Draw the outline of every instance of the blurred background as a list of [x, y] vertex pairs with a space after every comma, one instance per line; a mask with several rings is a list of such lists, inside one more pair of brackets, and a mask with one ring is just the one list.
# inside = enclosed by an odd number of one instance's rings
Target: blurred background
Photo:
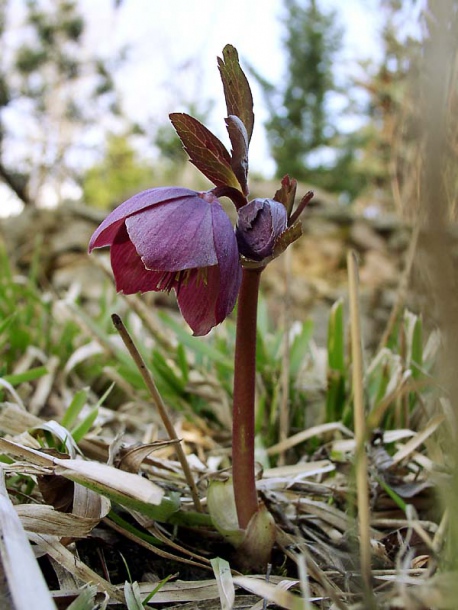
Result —
[[[428, 224], [425, 198], [434, 181], [424, 184], [429, 155], [441, 161], [442, 198], [427, 196], [433, 214], [439, 211], [445, 223], [455, 219], [458, 189], [457, 158], [456, 0], [267, 0], [260, 2], [199, 0], [195, 2], [142, 0], [0, 0], [0, 216], [4, 216], [3, 235], [12, 263], [26, 270], [36, 254], [38, 236], [44, 241], [39, 270], [42, 279], [65, 291], [77, 282], [85, 295], [97, 293], [100, 279], [86, 252], [89, 236], [108, 211], [140, 190], [170, 183], [204, 190], [212, 187], [189, 162], [169, 121], [169, 112], [185, 111], [200, 119], [229, 147], [224, 121], [226, 109], [216, 61], [226, 43], [236, 47], [253, 91], [256, 120], [250, 155], [250, 195], [272, 197], [285, 173], [299, 180], [298, 196], [313, 188], [315, 195], [304, 225], [305, 238], [297, 243], [287, 274], [278, 260], [265, 272], [264, 287], [274, 319], [283, 313], [286, 275], [292, 277], [288, 290], [291, 319], [314, 319], [316, 340], [326, 342], [329, 306], [347, 295], [346, 251], [353, 247], [359, 254], [366, 342], [375, 348], [397, 303], [404, 302], [418, 312], [430, 297], [425, 270], [417, 244], [420, 217]], [[444, 126], [432, 130], [443, 137], [444, 154], [434, 153], [426, 143], [432, 115]], [[408, 293], [399, 284], [401, 276], [416, 288]], [[435, 313], [428, 309], [427, 318], [436, 323]]]
[[215, 60], [227, 42], [236, 46], [254, 91], [256, 122], [250, 158], [252, 181], [277, 178], [289, 173], [300, 181], [334, 194], [340, 204], [359, 203], [370, 215], [398, 208], [414, 189], [410, 166], [414, 163], [415, 75], [421, 56], [421, 39], [426, 35], [425, 0], [267, 0], [260, 2], [198, 0], [192, 3], [180, 0], [164, 3], [153, 0], [1, 0], [0, 9], [0, 215], [15, 213], [27, 205], [54, 206], [64, 200], [81, 200], [87, 205], [108, 209], [144, 187], [178, 181], [186, 168], [186, 180], [197, 180], [167, 119], [171, 111], [187, 111], [206, 123], [222, 140], [227, 141], [223, 118], [226, 112]]

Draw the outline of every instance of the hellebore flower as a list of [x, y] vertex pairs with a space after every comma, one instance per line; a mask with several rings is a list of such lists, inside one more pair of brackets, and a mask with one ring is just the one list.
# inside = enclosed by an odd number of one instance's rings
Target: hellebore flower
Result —
[[126, 294], [151, 291], [166, 291], [175, 290], [182, 315], [196, 335], [204, 335], [228, 316], [235, 304], [241, 281], [241, 268], [235, 235], [231, 222], [215, 195], [210, 192], [199, 192], [179, 187], [163, 187], [146, 190], [134, 196], [116, 208], [101, 224], [93, 234], [89, 244], [89, 253], [95, 248], [111, 246], [111, 262], [117, 290]]
[[274, 250], [275, 245], [279, 237], [287, 228], [287, 211], [283, 204], [271, 199], [262, 199], [258, 198], [253, 200], [239, 209], [236, 231], [236, 235], [239, 252], [245, 257], [255, 261], [261, 261], [272, 255]]

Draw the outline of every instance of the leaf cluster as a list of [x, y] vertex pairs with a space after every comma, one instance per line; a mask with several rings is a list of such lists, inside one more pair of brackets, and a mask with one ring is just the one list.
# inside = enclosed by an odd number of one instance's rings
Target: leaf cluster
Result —
[[240, 191], [245, 197], [248, 193], [248, 150], [254, 124], [253, 101], [249, 83], [239, 64], [238, 54], [235, 48], [227, 44], [223, 50], [223, 58], [217, 59], [224, 90], [228, 115], [226, 119], [226, 125], [231, 143], [232, 149], [230, 153], [222, 142], [198, 120], [185, 113], [171, 113], [170, 118], [192, 163], [217, 187], [227, 187]]

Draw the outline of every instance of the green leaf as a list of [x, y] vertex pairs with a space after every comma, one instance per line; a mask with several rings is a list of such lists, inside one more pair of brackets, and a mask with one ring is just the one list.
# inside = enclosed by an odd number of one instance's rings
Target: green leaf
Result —
[[267, 302], [265, 298], [260, 293], [258, 304], [257, 327], [259, 333], [263, 335], [268, 335], [270, 330], [269, 321], [269, 313], [267, 307]]
[[82, 389], [75, 394], [69, 406], [63, 416], [60, 424], [69, 430], [74, 424], [79, 414], [84, 406], [86, 402], [88, 393], [87, 389]]
[[146, 596], [143, 602], [143, 606], [147, 606], [146, 605], [160, 590], [173, 576], [173, 574], [170, 574], [157, 584], [155, 588], [152, 590], [148, 596]]
[[407, 505], [404, 501], [388, 484], [384, 479], [384, 478], [380, 476], [376, 476], [375, 478], [380, 485], [391, 498], [404, 513], [405, 513], [407, 509]]
[[183, 394], [186, 383], [180, 378], [169, 364], [166, 359], [158, 350], [154, 350], [153, 353], [152, 362], [156, 375], [159, 374], [163, 380], [169, 387], [173, 394], [179, 395]]
[[260, 371], [264, 371], [271, 363], [264, 338], [265, 336], [262, 331], [258, 327], [257, 331], [257, 335], [256, 362], [256, 369]]
[[229, 563], [224, 559], [217, 557], [210, 560], [217, 583], [221, 607], [222, 610], [230, 610], [234, 607], [235, 599], [235, 588], [232, 579], [231, 569]]
[[422, 318], [409, 311], [405, 311], [404, 316], [404, 322], [407, 345], [407, 365], [411, 368], [413, 379], [419, 379], [421, 372], [421, 368], [423, 364], [423, 347]]
[[218, 58], [218, 65], [220, 72], [223, 85], [228, 115], [234, 115], [240, 118], [245, 126], [248, 138], [248, 142], [250, 142], [253, 130], [254, 123], [253, 100], [249, 83], [239, 63], [238, 51], [231, 45], [226, 45], [223, 50], [223, 58]]
[[48, 369], [44, 366], [40, 366], [28, 370], [22, 373], [7, 375], [2, 378], [13, 386], [16, 386], [26, 382], [32, 381], [42, 377], [48, 373]]
[[124, 520], [116, 510], [111, 510], [108, 517], [123, 529], [137, 537], [153, 545], [158, 546], [163, 546], [163, 541], [137, 528], [126, 520]]
[[186, 351], [183, 345], [179, 344], [176, 351], [176, 360], [177, 364], [180, 369], [185, 386], [189, 379], [189, 365], [187, 361]]
[[293, 379], [296, 377], [303, 362], [306, 354], [308, 350], [313, 331], [313, 321], [309, 320], [303, 323], [301, 331], [294, 339], [291, 346], [289, 358], [290, 360], [290, 375]]
[[196, 119], [184, 113], [171, 113], [170, 119], [192, 163], [211, 181], [217, 186], [230, 186], [240, 191], [240, 184], [231, 166], [231, 158], [229, 153], [220, 140], [200, 122]]
[[164, 312], [159, 311], [158, 315], [165, 324], [174, 331], [177, 339], [180, 343], [189, 348], [197, 355], [207, 357], [211, 362], [223, 365], [227, 370], [232, 371], [234, 366], [232, 360], [228, 358], [226, 354], [221, 352], [205, 341], [197, 339], [189, 334], [189, 332]]
[[341, 298], [336, 302], [335, 302], [331, 309], [328, 326], [328, 339], [327, 343], [328, 355], [328, 362], [329, 368], [344, 373], [345, 371], [345, 355], [344, 332], [343, 309], [343, 302]]
[[332, 306], [328, 324], [328, 338], [327, 342], [328, 360], [327, 383], [326, 410], [326, 422], [336, 421], [342, 419], [345, 403], [345, 376], [346, 372], [345, 365], [344, 319], [343, 314], [343, 301], [340, 299]]
[[221, 481], [217, 480], [211, 480], [207, 492], [207, 507], [215, 527], [225, 539], [235, 546], [238, 546], [243, 540], [244, 534], [243, 530], [239, 528], [232, 480]]
[[97, 591], [97, 587], [94, 585], [85, 585], [81, 592], [75, 600], [68, 606], [67, 610], [90, 610], [96, 607], [95, 602]]
[[124, 588], [124, 592], [127, 608], [129, 610], [144, 610], [144, 607], [142, 603], [140, 590], [138, 582], [130, 583], [126, 581]]
[[[49, 447], [56, 448], [62, 453], [67, 453], [70, 457], [75, 458], [77, 454], [78, 450], [76, 443], [69, 431], [63, 426], [54, 420], [50, 420], [33, 427], [30, 431], [36, 438], [40, 433], [40, 431], [44, 431], [47, 444]], [[61, 446], [55, 442], [57, 438], [61, 444]]]
[[82, 422], [71, 431], [73, 438], [76, 443], [80, 442], [90, 430], [98, 415], [99, 410], [96, 405], [89, 413], [82, 421]]
[[12, 313], [11, 315], [7, 316], [4, 320], [0, 322], [0, 334], [4, 333], [9, 327], [12, 323], [16, 316], [16, 313]]

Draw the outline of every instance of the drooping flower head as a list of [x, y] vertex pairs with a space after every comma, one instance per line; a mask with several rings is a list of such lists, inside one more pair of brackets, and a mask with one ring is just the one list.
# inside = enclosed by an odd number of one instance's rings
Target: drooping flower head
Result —
[[126, 294], [151, 291], [166, 291], [175, 290], [182, 315], [196, 335], [204, 335], [228, 316], [235, 304], [241, 280], [241, 268], [234, 230], [218, 199], [210, 192], [199, 192], [179, 187], [161, 187], [147, 190], [135, 195], [115, 209], [94, 232], [89, 244], [89, 253], [95, 248], [111, 246], [111, 262], [117, 290]]

